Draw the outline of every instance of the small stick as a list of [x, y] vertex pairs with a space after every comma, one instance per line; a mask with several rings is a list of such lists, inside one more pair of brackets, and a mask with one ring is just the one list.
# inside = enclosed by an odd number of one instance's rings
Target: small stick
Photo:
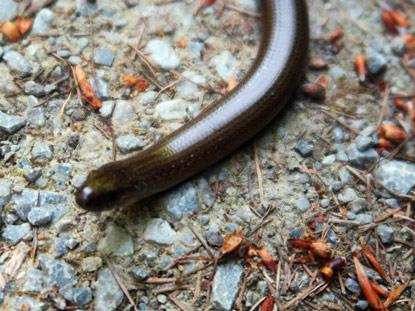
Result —
[[262, 180], [262, 176], [259, 163], [257, 148], [255, 143], [254, 142], [253, 147], [254, 151], [256, 168], [258, 183], [259, 189], [260, 201], [261, 205], [266, 206], [264, 199], [263, 185]]
[[67, 104], [70, 100], [72, 95], [72, 93], [69, 93], [68, 97], [67, 98], [62, 106], [59, 117], [62, 118]]
[[381, 123], [382, 123], [385, 112], [389, 98], [390, 91], [390, 87], [388, 83], [386, 86], [384, 98], [383, 100], [381, 113], [379, 117], [379, 119], [377, 123], [376, 128], [379, 128]]
[[136, 306], [135, 303], [130, 294], [118, 275], [115, 271], [113, 266], [111, 262], [107, 256], [104, 256], [105, 260], [117, 283], [120, 287], [123, 292], [126, 296], [129, 301], [133, 307], [135, 311], [139, 311], [138, 310]]
[[51, 96], [42, 102], [38, 104], [33, 106], [32, 108], [36, 108], [44, 105], [51, 100], [62, 95], [69, 93], [73, 90], [71, 89], [69, 90], [67, 90], [60, 93], [55, 94]]
[[202, 236], [196, 229], [195, 227], [190, 224], [188, 224], [188, 226], [190, 229], [205, 248], [211, 257], [215, 257], [213, 252], [209, 246], [208, 245], [206, 241]]
[[170, 298], [169, 299], [175, 304], [178, 305], [176, 306], [180, 308], [179, 309], [183, 311], [187, 311], [187, 310], [181, 303], [178, 299], [171, 294], [167, 296]]

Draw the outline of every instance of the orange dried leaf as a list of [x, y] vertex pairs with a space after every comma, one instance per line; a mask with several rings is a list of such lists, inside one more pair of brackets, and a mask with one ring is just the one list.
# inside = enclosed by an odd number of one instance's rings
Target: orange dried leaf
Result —
[[414, 53], [415, 51], [415, 35], [411, 34], [406, 34], [408, 35], [402, 35], [401, 38], [405, 41], [406, 45], [405, 45], [407, 54], [408, 53]]
[[275, 262], [265, 247], [266, 246], [263, 246], [257, 251], [259, 256], [261, 257], [262, 261], [267, 268], [273, 273], [274, 273], [277, 271], [277, 267]]
[[409, 282], [409, 279], [407, 282], [401, 285], [394, 286], [392, 289], [390, 294], [388, 298], [385, 302], [385, 307], [387, 307], [391, 305], [392, 303], [398, 299], [404, 289], [408, 286]]
[[411, 122], [414, 128], [415, 126], [415, 104], [413, 100], [412, 100], [407, 103], [408, 110], [408, 114]]
[[408, 20], [404, 15], [397, 11], [393, 10], [389, 11], [389, 12], [392, 19], [397, 26], [405, 28], [408, 28], [409, 26], [410, 25]]
[[232, 76], [230, 79], [229, 77], [227, 91], [229, 92], [237, 86], [237, 82]]
[[395, 98], [394, 101], [395, 105], [401, 110], [406, 112], [408, 111], [408, 107], [406, 103], [404, 103], [401, 99], [397, 98]]
[[366, 57], [363, 55], [357, 55], [354, 62], [355, 70], [359, 79], [360, 82], [365, 82], [366, 80], [367, 70], [366, 61]]
[[19, 31], [23, 34], [25, 33], [31, 28], [33, 21], [31, 18], [26, 18], [18, 16], [16, 21], [17, 23], [17, 27]]
[[384, 133], [384, 137], [388, 140], [392, 142], [398, 143], [402, 143], [406, 138], [406, 136], [404, 132], [397, 126], [384, 123], [382, 125], [382, 129]]
[[374, 290], [379, 294], [385, 297], [389, 297], [390, 295], [390, 293], [382, 287], [375, 283], [371, 282], [371, 285]]
[[322, 258], [330, 258], [332, 253], [332, 251], [328, 245], [327, 244], [327, 243], [322, 240], [315, 240], [317, 241], [302, 239], [288, 239], [287, 242], [288, 242], [295, 247], [298, 247], [310, 250], [311, 254], [309, 255], [315, 255]]
[[0, 32], [2, 32], [4, 36], [8, 38], [9, 41], [14, 42], [21, 40], [21, 35], [19, 31], [17, 26], [13, 23], [8, 20], [7, 20], [5, 21], [4, 21], [0, 28]]
[[330, 36], [329, 39], [330, 42], [334, 42], [341, 38], [343, 35], [343, 31], [339, 29], [337, 29], [333, 31]]
[[390, 11], [383, 11], [381, 16], [384, 24], [386, 27], [392, 34], [397, 35], [398, 35], [398, 30], [396, 26], [396, 23], [393, 18], [392, 13], [391, 15]]
[[388, 150], [392, 150], [394, 147], [389, 141], [383, 138], [379, 138], [378, 140], [378, 144], [377, 144], [379, 148], [387, 149]]
[[79, 86], [83, 93], [85, 97], [87, 102], [96, 110], [102, 107], [101, 101], [95, 96], [95, 92], [88, 80], [87, 81], [86, 75], [84, 71], [80, 65], [76, 65], [74, 68], [75, 75], [77, 79]]
[[222, 246], [221, 250], [223, 254], [228, 253], [236, 249], [241, 243], [243, 239], [243, 235], [241, 231], [237, 229], [236, 228], [233, 232], [226, 235], [225, 238], [224, 242]]
[[264, 301], [261, 307], [261, 311], [273, 311], [274, 303], [273, 297], [268, 295]]
[[257, 256], [257, 252], [256, 251], [253, 247], [249, 242], [247, 242], [248, 250], [248, 256], [250, 257]]
[[360, 239], [360, 242], [362, 246], [363, 251], [365, 255], [371, 263], [373, 266], [383, 278], [389, 282], [391, 281], [389, 277], [388, 277], [386, 273], [380, 265], [376, 259], [374, 253], [373, 249], [368, 245], [365, 242], [362, 236]]
[[182, 49], [186, 48], [186, 42], [185, 40], [181, 40], [177, 42], [177, 47], [182, 48]]
[[380, 311], [386, 311], [386, 309], [379, 297], [376, 293], [372, 287], [368, 277], [367, 276], [362, 266], [359, 261], [355, 256], [353, 259], [355, 264], [356, 272], [359, 284], [366, 298], [369, 303], [375, 310]]

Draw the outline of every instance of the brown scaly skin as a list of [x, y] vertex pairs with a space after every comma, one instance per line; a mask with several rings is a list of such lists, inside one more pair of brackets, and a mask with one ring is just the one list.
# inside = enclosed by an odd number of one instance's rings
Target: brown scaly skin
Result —
[[249, 72], [234, 90], [210, 106], [193, 120], [161, 140], [149, 148], [123, 160], [111, 162], [91, 172], [86, 181], [76, 192], [76, 201], [81, 208], [93, 211], [100, 211], [135, 202], [143, 198], [167, 189], [185, 180], [213, 164], [233, 151], [256, 134], [276, 116], [291, 96], [302, 75], [306, 62], [309, 38], [307, 8], [304, 0], [261, 0], [263, 36], [257, 57]]

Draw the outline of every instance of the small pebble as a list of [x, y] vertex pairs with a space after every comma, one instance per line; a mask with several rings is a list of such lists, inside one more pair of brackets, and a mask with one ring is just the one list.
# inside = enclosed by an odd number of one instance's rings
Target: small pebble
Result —
[[378, 51], [371, 47], [369, 47], [366, 52], [366, 56], [368, 69], [370, 73], [374, 74], [378, 74], [385, 70], [387, 65], [387, 61], [383, 55], [378, 52]]
[[368, 214], [360, 214], [356, 216], [355, 221], [360, 225], [372, 223], [373, 219], [372, 215]]
[[35, 226], [39, 226], [47, 224], [51, 221], [52, 217], [52, 212], [48, 209], [40, 207], [38, 208], [32, 208], [28, 215], [28, 219], [31, 224]]
[[361, 135], [356, 138], [355, 143], [358, 150], [362, 152], [366, 151], [370, 148], [374, 147], [376, 143], [372, 137], [368, 136], [361, 136]]
[[231, 77], [235, 77], [235, 73], [237, 72], [238, 68], [238, 62], [231, 52], [229, 51], [223, 51], [223, 52], [211, 58], [209, 65], [214, 68], [223, 81], [228, 81]]
[[75, 288], [73, 291], [73, 300], [78, 306], [82, 306], [92, 301], [92, 292], [90, 288], [86, 287], [82, 287], [78, 288]]
[[171, 227], [169, 223], [162, 219], [157, 218], [151, 220], [148, 224], [145, 230], [144, 235], [144, 239], [146, 242], [159, 244], [162, 245], [168, 245], [177, 242], [178, 238], [176, 233]]
[[48, 144], [44, 143], [41, 143], [37, 144], [33, 147], [32, 152], [33, 159], [37, 160], [42, 159], [51, 160], [52, 158], [52, 152]]
[[150, 53], [150, 56], [152, 63], [162, 68], [167, 70], [172, 69], [176, 69], [180, 64], [180, 60], [176, 54], [174, 50], [169, 44], [164, 41], [157, 39], [153, 39], [146, 44], [145, 51], [146, 53]]
[[2, 25], [5, 20], [14, 20], [14, 18], [16, 18], [18, 14], [18, 10], [17, 6], [13, 0], [1, 0], [0, 9], [0, 25]]
[[32, 30], [31, 34], [48, 34], [50, 30], [53, 19], [55, 14], [50, 10], [47, 8], [43, 8], [37, 13], [35, 18], [33, 22]]
[[391, 44], [392, 50], [395, 54], [395, 55], [399, 56], [399, 57], [404, 55], [406, 50], [406, 43], [403, 39], [399, 37], [395, 37], [392, 41]]
[[360, 295], [361, 291], [361, 290], [360, 286], [358, 282], [350, 278], [347, 278], [345, 282], [344, 281], [344, 286], [350, 291], [355, 294]]
[[296, 207], [302, 212], [306, 212], [311, 206], [310, 202], [309, 201], [306, 197], [304, 197], [296, 201]]
[[117, 138], [116, 141], [117, 146], [120, 148], [121, 152], [126, 153], [128, 153], [142, 149], [145, 145], [140, 137], [138, 137], [133, 134], [128, 134]]
[[87, 257], [83, 259], [81, 268], [82, 268], [83, 271], [88, 272], [93, 272], [98, 270], [103, 264], [102, 259], [99, 257]]
[[20, 225], [8, 225], [3, 231], [1, 236], [9, 243], [12, 245], [16, 245], [19, 242], [25, 238], [30, 236], [31, 232], [31, 227], [29, 223], [24, 223]]
[[45, 93], [43, 86], [33, 81], [29, 81], [24, 84], [24, 92], [27, 94], [39, 97], [43, 96]]
[[12, 134], [16, 132], [20, 129], [25, 126], [26, 122], [26, 118], [18, 116], [12, 115], [7, 114], [0, 111], [0, 132], [3, 131], [9, 134]]
[[351, 201], [358, 198], [357, 194], [355, 190], [351, 188], [345, 188], [338, 196], [339, 201], [342, 203], [346, 202]]
[[295, 150], [305, 157], [311, 155], [312, 151], [313, 151], [314, 147], [312, 144], [307, 142], [302, 139], [300, 140], [299, 140], [295, 147]]
[[102, 101], [102, 106], [99, 110], [99, 111], [103, 116], [107, 118], [111, 117], [114, 107], [114, 101], [104, 101], [103, 103]]
[[378, 234], [381, 239], [382, 243], [386, 244], [391, 243], [394, 239], [394, 233], [395, 233], [393, 228], [387, 225], [383, 224], [381, 224], [376, 229]]
[[143, 281], [144, 280], [148, 277], [148, 274], [146, 270], [147, 269], [135, 267], [131, 269], [131, 271], [136, 279], [139, 281]]

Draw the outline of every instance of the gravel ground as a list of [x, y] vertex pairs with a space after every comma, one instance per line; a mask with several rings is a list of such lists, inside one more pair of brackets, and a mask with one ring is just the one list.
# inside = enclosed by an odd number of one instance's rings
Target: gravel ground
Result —
[[[415, 244], [414, 224], [415, 142], [413, 138], [405, 142], [398, 155], [384, 151], [379, 155], [377, 125], [384, 123], [398, 125], [408, 136], [413, 129], [408, 117], [379, 91], [380, 80], [389, 82], [391, 96], [415, 94], [410, 74], [414, 64], [410, 57], [402, 67], [405, 41], [387, 32], [381, 20], [382, 8], [377, 1], [308, 0], [311, 31], [310, 60], [321, 58], [327, 66], [321, 70], [306, 70], [306, 81], [318, 81], [324, 73], [328, 80], [325, 101], [311, 100], [299, 90], [286, 109], [261, 134], [220, 163], [172, 190], [129, 207], [102, 213], [87, 213], [76, 206], [73, 195], [90, 170], [112, 160], [113, 151], [110, 130], [101, 115], [113, 123], [118, 160], [148, 146], [183, 124], [220, 96], [208, 89], [224, 92], [230, 78], [240, 81], [254, 60], [260, 39], [259, 8], [255, 0], [239, 0], [224, 8], [218, 3], [202, 8], [194, 16], [195, 2], [134, 0], [89, 2], [94, 34], [92, 47], [88, 14], [83, 0], [57, 0], [44, 7], [40, 5], [26, 9], [24, 15], [34, 17], [32, 29], [21, 41], [10, 43], [4, 36], [0, 38], [0, 197], [1, 224], [0, 275], [0, 310], [133, 310], [126, 291], [140, 310], [249, 310], [266, 295], [273, 295], [284, 306], [321, 279], [319, 261], [301, 266], [294, 258], [304, 256], [286, 244], [287, 238], [324, 237], [336, 256], [346, 258], [347, 265], [326, 289], [291, 306], [297, 310], [338, 310], [369, 309], [356, 278], [351, 254], [361, 249], [359, 238], [363, 237], [376, 251], [377, 258], [391, 279], [390, 283], [381, 278], [367, 261], [362, 261], [370, 278], [388, 289], [408, 281], [408, 286], [391, 310], [409, 309], [415, 298], [414, 266]], [[271, 271], [265, 272], [273, 283], [274, 293], [267, 284], [263, 268], [236, 256], [221, 261], [215, 270], [200, 258], [217, 254], [226, 235], [239, 228], [253, 245], [265, 247], [278, 264], [279, 284]], [[103, 104], [96, 114], [80, 105], [76, 92], [68, 93], [74, 85], [70, 65], [81, 65]], [[123, 86], [122, 74], [132, 74], [147, 80], [152, 77], [168, 88], [162, 91], [152, 82], [142, 94]], [[360, 86], [352, 63], [357, 54], [366, 54], [368, 69], [377, 83]], [[25, 1], [2, 0], [0, 4], [0, 24], [23, 13]], [[402, 9], [413, 22], [415, 7], [408, 2], [390, 1], [389, 5]], [[339, 27], [345, 35], [333, 44], [328, 37]], [[182, 255], [202, 256], [186, 262], [174, 261]], [[155, 68], [155, 79], [144, 62]], [[93, 56], [98, 84], [93, 77]], [[413, 25], [402, 32], [413, 33]], [[118, 285], [114, 272], [124, 286]]]

